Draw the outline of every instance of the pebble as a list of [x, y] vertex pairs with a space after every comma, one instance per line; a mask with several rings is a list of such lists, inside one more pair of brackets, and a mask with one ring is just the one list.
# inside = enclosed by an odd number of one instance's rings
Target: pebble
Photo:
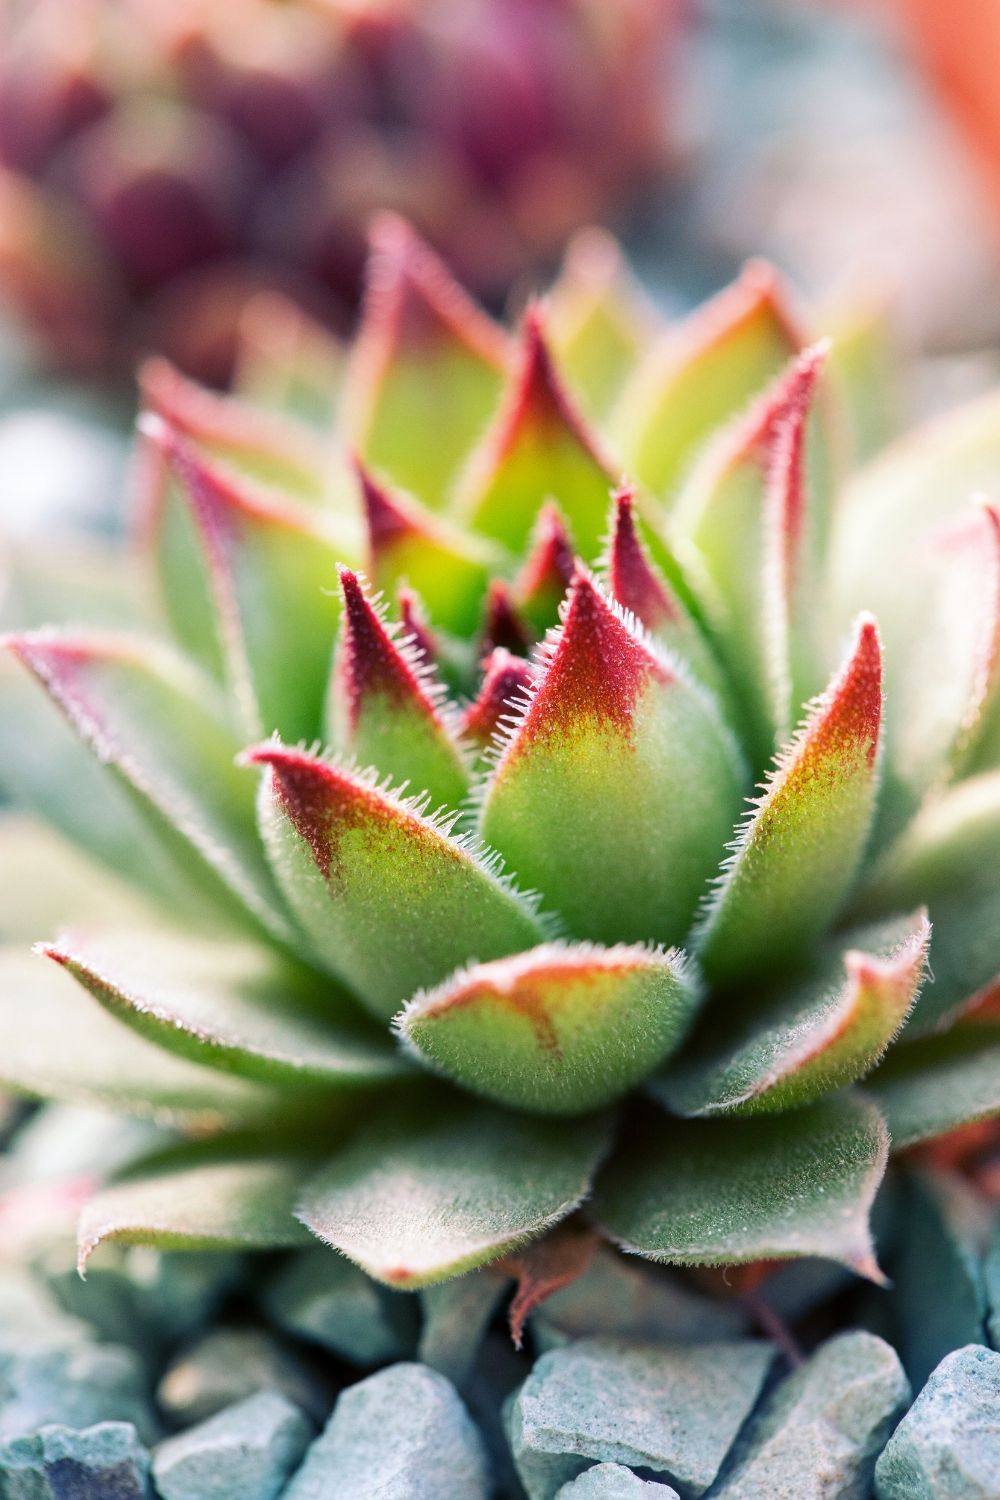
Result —
[[304, 1463], [281, 1498], [285, 1500], [429, 1500], [486, 1500], [492, 1491], [482, 1441], [453, 1385], [440, 1373], [417, 1363], [398, 1363], [344, 1390], [323, 1433], [311, 1446]]
[[670, 1346], [609, 1339], [585, 1339], [543, 1355], [508, 1407], [508, 1433], [515, 1464], [529, 1500], [548, 1500], [594, 1461], [611, 1462], [651, 1471], [676, 1485], [687, 1497], [700, 1496], [712, 1483], [741, 1426], [753, 1407], [775, 1356], [772, 1346], [759, 1341], [734, 1341], [688, 1346]]
[[270, 1334], [255, 1328], [217, 1328], [184, 1351], [168, 1366], [155, 1392], [159, 1407], [179, 1426], [189, 1426], [265, 1388], [278, 1391], [319, 1421], [325, 1418], [332, 1406], [333, 1394], [328, 1380]]
[[80, 1429], [108, 1422], [132, 1422], [145, 1442], [155, 1435], [156, 1422], [145, 1395], [145, 1371], [138, 1355], [129, 1348], [74, 1341], [61, 1346], [22, 1347], [12, 1351], [0, 1350], [0, 1440], [28, 1434], [47, 1424], [57, 1423]]
[[417, 1337], [418, 1299], [412, 1294], [394, 1292], [378, 1285], [350, 1262], [326, 1247], [292, 1256], [264, 1293], [264, 1307], [276, 1325], [289, 1333], [320, 1345], [354, 1364], [370, 1366], [406, 1357], [414, 1352]]
[[951, 1352], [938, 1365], [885, 1448], [874, 1471], [876, 1500], [996, 1500], [1000, 1493], [1000, 1353], [975, 1344]]
[[150, 1493], [148, 1478], [149, 1458], [132, 1424], [121, 1422], [105, 1422], [77, 1431], [61, 1425], [47, 1425], [31, 1435], [14, 1438], [0, 1444], [0, 1500], [148, 1500]]
[[676, 1489], [658, 1482], [642, 1480], [629, 1469], [617, 1464], [606, 1463], [594, 1466], [583, 1472], [580, 1476], [561, 1487], [557, 1494], [557, 1500], [679, 1500]]
[[876, 1461], [911, 1396], [909, 1383], [893, 1348], [875, 1335], [858, 1331], [834, 1337], [777, 1386], [736, 1446], [720, 1483], [711, 1490], [712, 1500], [851, 1500], [868, 1500]]
[[289, 1477], [302, 1458], [313, 1431], [303, 1412], [278, 1392], [262, 1391], [222, 1410], [205, 1421], [161, 1443], [153, 1455], [153, 1475], [161, 1500], [277, 1500]]

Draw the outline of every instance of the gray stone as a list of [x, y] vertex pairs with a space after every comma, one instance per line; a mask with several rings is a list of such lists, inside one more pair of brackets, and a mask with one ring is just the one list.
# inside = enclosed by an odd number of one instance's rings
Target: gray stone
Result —
[[312, 1445], [304, 1463], [283, 1496], [283, 1500], [392, 1500], [487, 1500], [491, 1488], [481, 1439], [454, 1387], [439, 1373], [417, 1363], [402, 1363], [381, 1371], [343, 1391], [324, 1432]]
[[736, 1338], [748, 1328], [749, 1314], [738, 1302], [724, 1302], [700, 1294], [668, 1270], [649, 1265], [604, 1246], [598, 1250], [585, 1274], [547, 1299], [540, 1314], [532, 1320], [537, 1344], [551, 1349], [575, 1338], [605, 1336], [639, 1339], [645, 1341], [661, 1339], [671, 1343], [704, 1342]]
[[608, 1339], [583, 1340], [542, 1356], [508, 1408], [508, 1434], [519, 1477], [531, 1500], [551, 1500], [561, 1486], [598, 1460], [646, 1470], [673, 1483], [685, 1497], [701, 1495], [715, 1478], [732, 1442], [755, 1403], [774, 1358], [773, 1347], [760, 1341], [734, 1341], [688, 1346], [669, 1346]]
[[990, 1247], [984, 1261], [983, 1274], [988, 1316], [986, 1325], [988, 1340], [994, 1349], [1000, 1349], [1000, 1220], [998, 1218]]
[[850, 1332], [829, 1340], [801, 1367], [779, 1384], [738, 1442], [720, 1482], [710, 1491], [714, 1500], [802, 1500], [868, 1500], [876, 1461], [910, 1398], [910, 1386], [895, 1351], [882, 1340], [866, 1332]]
[[557, 1500], [680, 1500], [675, 1489], [660, 1482], [643, 1480], [627, 1468], [617, 1464], [606, 1463], [596, 1465], [585, 1471], [578, 1477], [560, 1488], [557, 1494]]
[[282, 1395], [265, 1390], [223, 1410], [202, 1423], [160, 1444], [153, 1456], [153, 1477], [162, 1500], [275, 1500], [304, 1454], [313, 1430], [303, 1413]]
[[275, 1338], [261, 1329], [221, 1329], [212, 1331], [177, 1357], [166, 1370], [156, 1391], [158, 1406], [181, 1427], [202, 1421], [230, 1405], [264, 1389], [277, 1390], [318, 1420], [326, 1418], [334, 1398], [328, 1380]]
[[418, 1316], [417, 1298], [412, 1294], [394, 1292], [378, 1285], [342, 1256], [324, 1247], [292, 1256], [263, 1295], [266, 1312], [281, 1329], [319, 1345], [358, 1365], [369, 1366], [412, 1355], [416, 1344]]
[[423, 1323], [417, 1350], [419, 1360], [443, 1374], [461, 1388], [469, 1378], [487, 1328], [509, 1283], [509, 1279], [488, 1269], [463, 1276], [426, 1289], [419, 1294], [423, 1313]]
[[876, 1500], [996, 1500], [1000, 1493], [1000, 1354], [976, 1344], [949, 1353], [938, 1365], [885, 1448], [874, 1471]]
[[146, 1500], [149, 1495], [149, 1458], [131, 1423], [106, 1422], [78, 1431], [59, 1425], [49, 1425], [30, 1435], [15, 1438], [0, 1444], [0, 1500]]
[[0, 1439], [18, 1437], [55, 1422], [79, 1429], [107, 1422], [132, 1422], [145, 1442], [155, 1435], [156, 1423], [146, 1395], [144, 1369], [138, 1356], [131, 1350], [116, 1346], [76, 1342], [58, 1346], [0, 1350]]

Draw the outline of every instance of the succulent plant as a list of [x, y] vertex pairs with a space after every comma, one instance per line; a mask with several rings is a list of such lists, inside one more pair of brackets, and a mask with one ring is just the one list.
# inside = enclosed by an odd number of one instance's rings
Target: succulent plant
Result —
[[124, 874], [161, 918], [47, 936], [38, 956], [4, 953], [0, 1084], [38, 1096], [98, 1102], [172, 1125], [182, 1137], [99, 1188], [81, 1213], [80, 1266], [103, 1240], [182, 1247], [286, 1247], [321, 1240], [394, 1288], [426, 1287], [536, 1244], [540, 1266], [571, 1263], [580, 1218], [613, 1243], [657, 1262], [714, 1267], [818, 1255], [880, 1281], [868, 1216], [891, 1155], [1000, 1111], [996, 985], [1000, 962], [1000, 517], [970, 494], [1000, 463], [995, 397], [893, 447], [846, 480], [854, 408], [870, 427], [879, 392], [850, 382], [837, 344], [805, 343], [775, 275], [758, 265], [678, 329], [647, 327], [605, 253], [601, 283], [572, 274], [510, 334], [488, 321], [402, 221], [377, 225], [364, 316], [345, 371], [333, 443], [287, 417], [197, 389], [159, 361], [145, 369], [136, 469], [137, 533], [162, 611], [148, 631], [33, 628], [6, 640], [63, 716], [37, 696], [5, 715], [3, 773], [61, 828]]
[[627, 210], [638, 191], [663, 175], [668, 156], [663, 77], [680, 10], [675, 0], [624, 0], [612, 9], [589, 0], [242, 0], [224, 7], [196, 0], [179, 7], [168, 0], [48, 0], [41, 6], [8, 8], [0, 94], [0, 282], [65, 365], [129, 374], [137, 350], [159, 347], [212, 380], [226, 377], [241, 308], [257, 289], [276, 286], [337, 321], [355, 312], [367, 220], [374, 209], [393, 208], [409, 214], [481, 290], [500, 296], [513, 277], [555, 253], [573, 227]]

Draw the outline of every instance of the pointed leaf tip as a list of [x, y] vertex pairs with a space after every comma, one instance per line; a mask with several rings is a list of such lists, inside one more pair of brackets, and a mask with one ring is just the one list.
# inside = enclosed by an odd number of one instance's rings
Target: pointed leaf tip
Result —
[[484, 750], [496, 743], [502, 731], [523, 711], [530, 688], [537, 674], [531, 663], [499, 646], [490, 654], [478, 695], [465, 711], [461, 724], [462, 736]]
[[651, 631], [657, 631], [664, 625], [678, 618], [677, 606], [646, 554], [637, 531], [634, 510], [634, 490], [629, 487], [618, 489], [613, 498], [612, 525], [608, 561], [608, 581], [613, 596]]
[[680, 954], [637, 946], [604, 948], [584, 943], [576, 946], [547, 945], [511, 958], [473, 966], [410, 1002], [396, 1021], [399, 1033], [418, 1056], [466, 1088], [502, 1103], [544, 1114], [578, 1114], [604, 1105], [631, 1089], [681, 1043], [701, 995]]
[[728, 863], [699, 924], [698, 953], [708, 976], [718, 982], [729, 982], [792, 959], [822, 932], [844, 901], [865, 846], [875, 804], [882, 704], [882, 655], [877, 626], [871, 616], [862, 616], [857, 623], [853, 648], [824, 695], [815, 702], [800, 732], [781, 754], [752, 815], [737, 832]]
[[428, 792], [436, 805], [458, 806], [468, 792], [469, 774], [451, 724], [440, 706], [444, 691], [429, 664], [420, 660], [411, 646], [398, 641], [383, 620], [384, 610], [371, 603], [356, 572], [343, 566], [338, 570], [344, 601], [344, 618], [329, 703], [328, 730], [333, 746], [362, 765], [372, 765], [409, 782], [416, 792]]
[[524, 547], [543, 501], [554, 498], [564, 508], [585, 557], [594, 558], [599, 547], [609, 492], [616, 479], [614, 468], [567, 393], [557, 372], [543, 332], [541, 309], [533, 306], [525, 317], [520, 358], [499, 412], [469, 464], [459, 487], [458, 505], [461, 513], [474, 528], [519, 551]]
[[543, 505], [536, 520], [531, 547], [514, 585], [514, 596], [522, 611], [540, 634], [557, 623], [559, 607], [569, 587], [575, 569], [575, 556], [571, 539], [563, 517], [555, 503], [550, 501]]
[[527, 655], [533, 640], [514, 603], [509, 585], [503, 579], [492, 579], [490, 585], [486, 602], [484, 626], [482, 636], [482, 654], [487, 655], [499, 646], [516, 655]]

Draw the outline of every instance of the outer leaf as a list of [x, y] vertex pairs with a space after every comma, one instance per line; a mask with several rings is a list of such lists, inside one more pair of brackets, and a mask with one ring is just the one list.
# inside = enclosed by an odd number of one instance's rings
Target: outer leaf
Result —
[[240, 744], [224, 725], [209, 685], [186, 664], [155, 644], [110, 634], [73, 636], [43, 631], [9, 638], [9, 648], [40, 682], [78, 734], [134, 798], [153, 844], [165, 844], [169, 853], [185, 862], [189, 884], [234, 914], [251, 915], [270, 933], [285, 940], [290, 934], [254, 825], [252, 789], [232, 764]]
[[379, 589], [390, 595], [404, 582], [418, 591], [435, 626], [464, 638], [474, 634], [490, 574], [503, 564], [503, 558], [485, 542], [466, 536], [440, 518], [425, 512], [413, 501], [389, 490], [362, 467], [358, 471], [369, 536], [368, 573]]
[[611, 235], [597, 227], [578, 231], [569, 242], [562, 270], [548, 297], [549, 327], [553, 351], [571, 387], [591, 419], [602, 418], [613, 404], [649, 332], [659, 327], [657, 315], [630, 277], [621, 249]]
[[1000, 798], [1000, 771], [961, 784], [927, 807], [878, 866], [852, 906], [855, 913], [878, 917], [926, 902], [934, 924], [930, 962], [933, 979], [920, 996], [908, 1028], [910, 1034], [942, 1025], [1000, 976]]
[[233, 390], [242, 401], [280, 413], [303, 422], [324, 434], [329, 431], [336, 399], [343, 384], [346, 350], [343, 342], [322, 323], [308, 314], [288, 295], [272, 290], [255, 292], [240, 312]]
[[[605, 942], [680, 939], [688, 928], [704, 884], [716, 865], [741, 788], [743, 767], [711, 700], [641, 638], [625, 615], [606, 600], [585, 570], [580, 572], [572, 589], [561, 633], [550, 643], [529, 707], [511, 734], [484, 793], [480, 825], [483, 837], [503, 852], [523, 883], [539, 888], [576, 935]], [[601, 871], [601, 880], [579, 878], [587, 871]]]
[[880, 809], [880, 827], [883, 838], [899, 832], [929, 790], [945, 783], [980, 758], [988, 768], [1000, 744], [992, 724], [1000, 724], [1000, 512], [985, 503], [929, 533], [918, 546], [903, 549], [901, 563], [906, 581], [906, 591], [886, 608], [886, 783]]
[[435, 984], [473, 956], [486, 960], [536, 945], [543, 933], [531, 903], [520, 897], [498, 873], [496, 861], [482, 857], [467, 841], [450, 838], [447, 825], [424, 816], [420, 806], [392, 794], [370, 779], [271, 743], [248, 752], [247, 762], [268, 768], [262, 789], [261, 818], [264, 834], [278, 879], [323, 962], [344, 979], [377, 1017], [388, 1020], [417, 988]]
[[801, 342], [789, 319], [774, 271], [761, 263], [751, 263], [736, 282], [677, 329], [668, 331], [641, 362], [622, 391], [611, 424], [627, 465], [655, 495], [670, 498], [703, 441], [754, 398], [798, 350]]
[[440, 261], [406, 223], [392, 215], [382, 215], [373, 226], [364, 314], [347, 373], [342, 426], [349, 445], [433, 508], [441, 508], [459, 464], [493, 412], [512, 351], [507, 335], [473, 304]]
[[841, 621], [861, 606], [887, 613], [886, 605], [911, 587], [904, 568], [886, 569], [885, 557], [903, 557], [914, 540], [919, 546], [929, 531], [949, 522], [976, 492], [994, 493], [1000, 452], [1000, 395], [992, 392], [922, 426], [889, 447], [853, 479], [838, 504], [831, 559], [831, 570]]
[[20, 949], [0, 949], [0, 1085], [7, 1089], [69, 1103], [103, 1106], [168, 1122], [175, 1118], [213, 1129], [228, 1119], [244, 1120], [264, 1111], [275, 1102], [275, 1095], [267, 1089], [176, 1058], [145, 1041], [101, 1012], [65, 975]]
[[540, 312], [532, 308], [525, 321], [523, 349], [518, 370], [514, 372], [498, 417], [472, 458], [458, 488], [457, 509], [472, 528], [495, 538], [512, 550], [522, 551], [544, 500], [553, 499], [561, 506], [584, 557], [592, 560], [599, 550], [607, 509], [608, 496], [618, 477], [610, 459], [603, 455], [562, 386], [545, 343]]
[[866, 843], [874, 806], [882, 696], [880, 643], [874, 620], [862, 618], [847, 662], [812, 709], [797, 737], [782, 754], [751, 816], [736, 836], [730, 861], [700, 921], [699, 956], [709, 978], [726, 982], [774, 967], [806, 949], [837, 913], [854, 878]]
[[347, 1255], [373, 1277], [398, 1287], [414, 1287], [439, 1282], [495, 1259], [566, 1218], [587, 1193], [592, 1173], [607, 1147], [607, 1122], [594, 1118], [571, 1122], [541, 1122], [459, 1099], [427, 1097], [391, 1108], [358, 1135], [304, 1191], [298, 1216], [314, 1233]]
[[810, 975], [749, 1008], [745, 994], [734, 997], [726, 1012], [715, 1007], [703, 1034], [653, 1089], [668, 1107], [681, 1115], [700, 1116], [729, 1112], [781, 1111], [814, 1101], [869, 1072], [905, 1022], [924, 976], [931, 929], [925, 911], [871, 932], [853, 934], [853, 944], [842, 953], [831, 950], [826, 962]]
[[470, 1090], [512, 1106], [547, 1114], [573, 1114], [604, 1105], [629, 1090], [677, 1048], [687, 1030], [701, 995], [680, 954], [641, 947], [599, 948], [589, 944], [569, 945], [546, 945], [515, 957], [469, 967], [430, 993], [417, 995], [396, 1020], [399, 1034], [421, 1059]]
[[326, 452], [324, 443], [305, 426], [272, 413], [266, 413], [199, 386], [184, 377], [164, 359], [149, 359], [140, 371], [139, 382], [144, 405], [211, 459], [221, 460], [236, 472], [305, 502], [319, 503], [325, 495]]
[[723, 433], [695, 469], [680, 496], [674, 520], [675, 530], [693, 546], [704, 575], [707, 615], [719, 649], [741, 700], [741, 715], [755, 760], [762, 764], [789, 733], [800, 705], [816, 685], [815, 597], [819, 582], [819, 562], [825, 534], [825, 493], [819, 472], [821, 416], [816, 394], [826, 348], [820, 344], [802, 353], [741, 420]]
[[338, 1088], [382, 1082], [408, 1072], [407, 1066], [383, 1036], [358, 1022], [352, 1003], [332, 988], [250, 946], [142, 932], [94, 938], [72, 936], [44, 946], [44, 953], [67, 969], [110, 1014], [163, 1048], [215, 1068], [278, 1085]]
[[[152, 426], [147, 418], [146, 439], [159, 448], [177, 484], [178, 495], [190, 508], [204, 553], [222, 659], [249, 738], [277, 730], [291, 738], [314, 738], [319, 726], [339, 613], [335, 584], [337, 564], [357, 556], [359, 539], [330, 517], [284, 500], [207, 462], [165, 425]], [[178, 619], [191, 609], [191, 593], [197, 584], [188, 567], [172, 568], [168, 548], [161, 572], [169, 617]]]
[[384, 613], [369, 601], [356, 574], [345, 568], [339, 573], [344, 602], [344, 624], [329, 702], [328, 731], [334, 747], [363, 766], [371, 764], [408, 782], [416, 791], [428, 791], [435, 805], [459, 806], [469, 790], [469, 770], [456, 736], [456, 727], [441, 704], [444, 688], [436, 680], [432, 666], [422, 662], [412, 648], [396, 639], [397, 631], [385, 626]]
[[309, 1165], [285, 1158], [215, 1160], [202, 1164], [195, 1152], [191, 1165], [179, 1164], [120, 1182], [97, 1193], [84, 1207], [78, 1229], [78, 1265], [82, 1275], [93, 1251], [103, 1242], [151, 1245], [173, 1250], [276, 1249], [308, 1243], [308, 1236], [293, 1216], [293, 1205]]
[[971, 1021], [959, 1023], [947, 1035], [922, 1038], [896, 1046], [866, 1086], [885, 1115], [895, 1151], [944, 1134], [962, 1125], [1000, 1114], [1000, 1027]]
[[775, 1258], [813, 1256], [839, 1261], [875, 1281], [881, 1280], [872, 1247], [867, 1215], [886, 1166], [889, 1133], [877, 1111], [858, 1097], [843, 1095], [790, 1114], [751, 1120], [678, 1121], [657, 1117], [610, 1162], [598, 1183], [594, 1211], [605, 1230], [626, 1249], [667, 1263], [721, 1265]]

